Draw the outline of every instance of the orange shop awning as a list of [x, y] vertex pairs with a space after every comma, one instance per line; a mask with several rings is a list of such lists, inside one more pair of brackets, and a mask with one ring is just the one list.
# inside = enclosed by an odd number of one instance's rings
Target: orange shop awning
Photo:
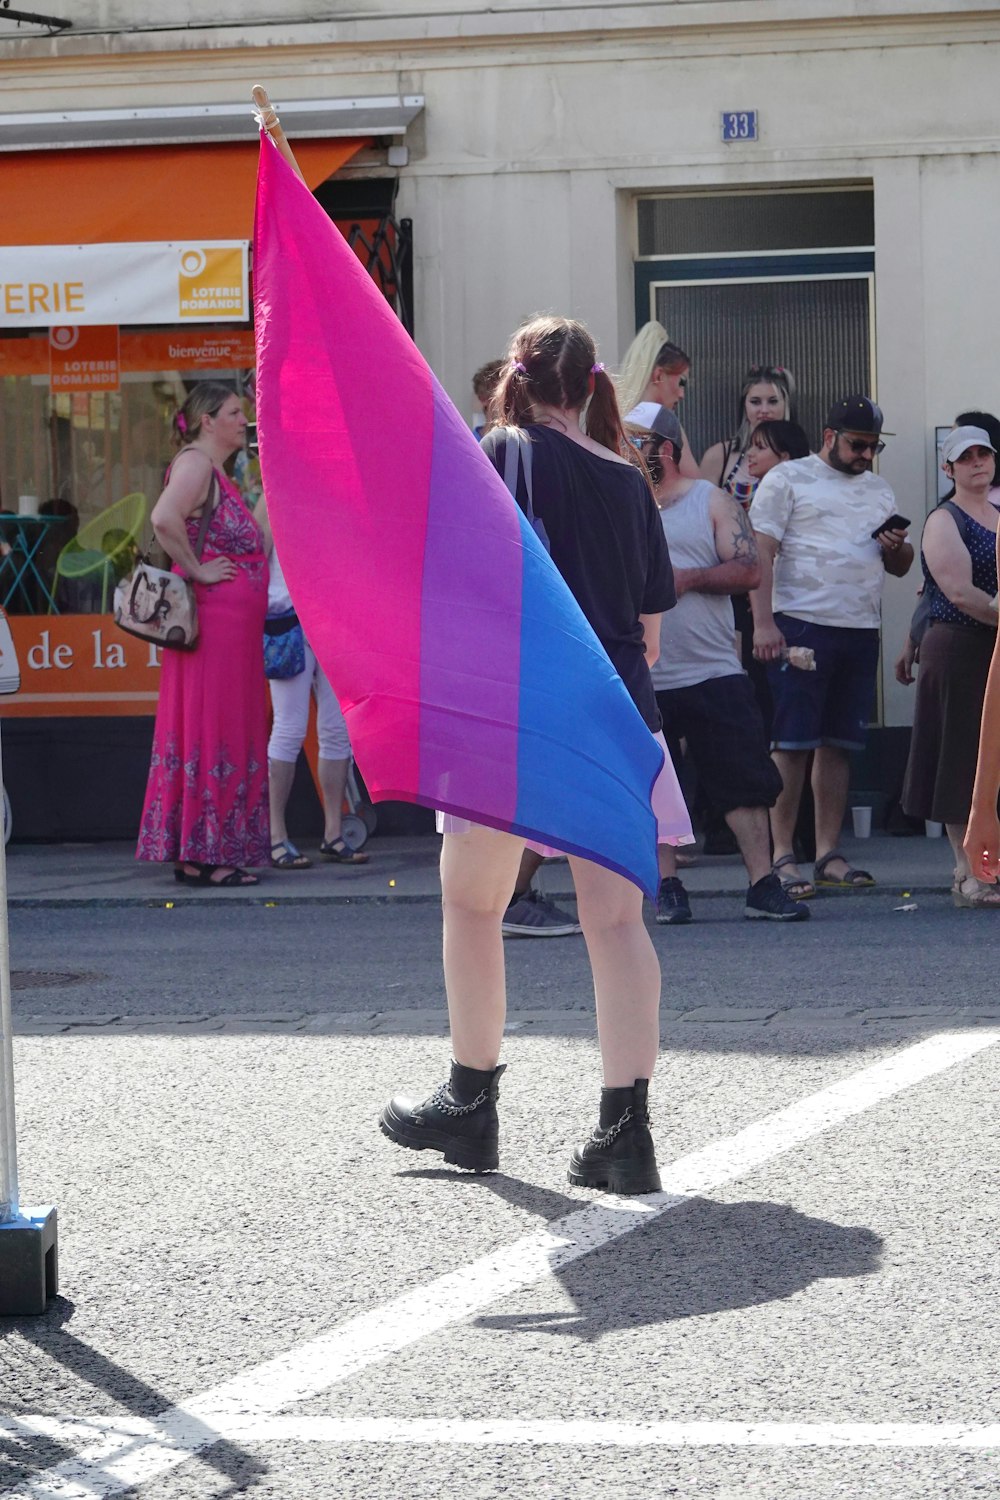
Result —
[[[0, 159], [0, 234], [9, 246], [251, 238], [259, 145], [255, 139], [248, 142], [13, 152]], [[369, 142], [366, 138], [295, 140], [292, 146], [308, 186], [315, 189]]]

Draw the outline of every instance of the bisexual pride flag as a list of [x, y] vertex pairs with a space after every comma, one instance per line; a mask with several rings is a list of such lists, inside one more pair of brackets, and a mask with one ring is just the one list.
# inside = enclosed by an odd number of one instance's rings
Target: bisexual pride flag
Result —
[[441, 810], [599, 862], [656, 893], [656, 828], [649, 797], [663, 756], [583, 614], [500, 478], [354, 252], [270, 139], [262, 135], [253, 254], [259, 443], [263, 482], [278, 553], [303, 629], [341, 702], [356, 759], [373, 800], [397, 799]]

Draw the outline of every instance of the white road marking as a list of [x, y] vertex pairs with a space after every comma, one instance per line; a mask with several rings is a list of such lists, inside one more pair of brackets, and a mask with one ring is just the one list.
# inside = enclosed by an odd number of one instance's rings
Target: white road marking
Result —
[[[1000, 1423], [982, 1425], [951, 1423], [813, 1423], [712, 1421], [635, 1423], [577, 1420], [492, 1420], [300, 1417], [246, 1417], [220, 1423], [217, 1439], [258, 1445], [279, 1442], [335, 1444], [517, 1446], [548, 1446], [641, 1448], [649, 1446], [686, 1447], [829, 1447], [990, 1449], [1000, 1447]], [[105, 1419], [67, 1421], [31, 1416], [0, 1424], [0, 1438], [10, 1442], [38, 1432], [66, 1444], [103, 1429], [156, 1439], [157, 1424], [139, 1419]]]
[[100, 1421], [94, 1441], [73, 1457], [9, 1492], [20, 1497], [58, 1496], [62, 1500], [99, 1500], [166, 1473], [220, 1439], [239, 1422], [245, 1432], [264, 1417], [316, 1395], [398, 1351], [555, 1272], [697, 1194], [716, 1189], [832, 1127], [998, 1043], [1000, 1032], [980, 1029], [928, 1038], [674, 1163], [664, 1174], [665, 1191], [639, 1200], [604, 1198], [460, 1269], [402, 1295], [164, 1412], [153, 1424], [154, 1433], [116, 1428], [115, 1421]]

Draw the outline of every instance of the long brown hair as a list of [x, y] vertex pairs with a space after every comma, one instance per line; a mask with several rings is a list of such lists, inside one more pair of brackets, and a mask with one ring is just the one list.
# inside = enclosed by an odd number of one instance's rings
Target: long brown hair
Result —
[[620, 456], [633, 457], [635, 452], [626, 441], [613, 382], [598, 362], [596, 344], [585, 326], [576, 320], [541, 315], [522, 326], [513, 334], [505, 364], [493, 393], [488, 412], [490, 425], [528, 426], [539, 422], [539, 409], [543, 405], [578, 411], [588, 402], [585, 420], [586, 433], [595, 441]]

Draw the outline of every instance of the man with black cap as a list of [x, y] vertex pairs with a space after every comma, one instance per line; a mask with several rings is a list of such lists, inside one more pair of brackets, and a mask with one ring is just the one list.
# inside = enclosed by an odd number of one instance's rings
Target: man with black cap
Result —
[[[847, 805], [850, 751], [863, 749], [873, 701], [878, 656], [881, 595], [885, 573], [904, 577], [914, 560], [904, 526], [886, 527], [897, 511], [889, 484], [871, 472], [874, 458], [882, 451], [883, 413], [867, 396], [852, 395], [832, 405], [819, 454], [778, 465], [762, 480], [749, 510], [761, 557], [761, 585], [751, 596], [755, 624], [754, 655], [767, 663], [775, 710], [770, 747], [785, 786], [771, 813], [774, 867], [790, 895], [805, 900], [819, 888], [853, 889], [876, 883], [868, 872], [852, 868], [837, 848]], [[809, 753], [814, 754], [811, 782], [815, 806], [817, 860], [812, 884], [801, 876], [794, 861], [793, 836]], [[788, 670], [787, 651], [794, 646], [814, 652], [815, 672]]]
[[[669, 747], [676, 765], [682, 736], [709, 803], [723, 815], [736, 840], [750, 880], [743, 911], [746, 918], [798, 923], [809, 918], [809, 908], [790, 898], [771, 868], [768, 811], [781, 791], [781, 780], [768, 754], [764, 727], [752, 687], [739, 659], [731, 595], [755, 587], [760, 575], [756, 543], [743, 506], [707, 480], [682, 475], [683, 435], [675, 413], [645, 402], [628, 414], [627, 421], [647, 430], [635, 434], [646, 463], [672, 559], [677, 605], [661, 618], [660, 653], [651, 673]], [[693, 920], [687, 894], [677, 874], [676, 853], [668, 844], [660, 844], [657, 921], [670, 926]]]

